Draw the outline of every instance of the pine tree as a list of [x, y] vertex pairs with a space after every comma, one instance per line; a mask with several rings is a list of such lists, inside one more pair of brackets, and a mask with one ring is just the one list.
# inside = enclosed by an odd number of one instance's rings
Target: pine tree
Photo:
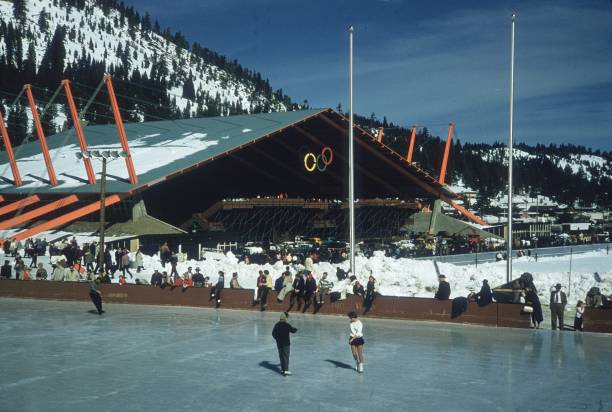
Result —
[[25, 60], [23, 74], [24, 82], [29, 83], [34, 83], [36, 80], [36, 53], [35, 49], [34, 42], [30, 42], [28, 46], [26, 61]]
[[64, 61], [66, 54], [64, 44], [65, 30], [63, 26], [58, 26], [51, 41], [46, 50], [42, 60], [39, 72], [40, 74], [40, 79], [42, 83], [52, 89], [56, 88], [63, 76], [64, 70]]
[[13, 146], [17, 146], [26, 140], [28, 132], [28, 119], [25, 107], [18, 103], [14, 106], [8, 115], [7, 120], [7, 127], [11, 142]]
[[13, 0], [13, 15], [14, 17], [20, 25], [20, 26], [24, 26], [27, 18], [27, 4], [26, 0]]

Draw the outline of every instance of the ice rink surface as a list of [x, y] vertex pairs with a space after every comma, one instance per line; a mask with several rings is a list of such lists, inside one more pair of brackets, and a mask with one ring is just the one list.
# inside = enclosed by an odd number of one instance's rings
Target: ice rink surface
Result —
[[105, 305], [106, 313], [101, 316], [90, 312], [94, 306], [88, 303], [0, 299], [0, 411], [285, 411], [612, 411], [612, 336], [603, 334], [525, 330], [419, 322], [364, 319], [365, 351], [365, 374], [356, 373], [348, 344], [348, 319], [340, 317], [291, 314], [290, 323], [299, 329], [292, 339], [290, 368], [295, 375], [286, 378], [278, 373], [278, 357], [271, 331], [280, 314], [193, 308], [125, 305]]

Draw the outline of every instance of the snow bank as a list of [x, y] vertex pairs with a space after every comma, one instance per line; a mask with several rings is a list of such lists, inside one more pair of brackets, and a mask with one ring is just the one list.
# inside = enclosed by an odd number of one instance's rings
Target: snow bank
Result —
[[[435, 263], [431, 260], [397, 259], [385, 257], [383, 252], [376, 252], [372, 258], [356, 257], [357, 277], [363, 285], [371, 274], [376, 277], [380, 294], [391, 296], [433, 297], [433, 290], [438, 284], [437, 277], [439, 273], [446, 275], [452, 290], [451, 297], [464, 296], [473, 291], [479, 291], [483, 279], [487, 279], [492, 287], [505, 283], [506, 273], [506, 265], [505, 261], [473, 265], [459, 266], [448, 263]], [[607, 255], [604, 250], [575, 255], [571, 258], [572, 272], [570, 281], [570, 256], [541, 258], [536, 262], [533, 258], [525, 257], [515, 259], [513, 263], [513, 278], [525, 272], [532, 273], [543, 304], [548, 302], [550, 288], [558, 282], [564, 286], [564, 291], [569, 294], [568, 301], [573, 304], [578, 300], [584, 300], [587, 290], [596, 285], [605, 293], [612, 294], [612, 255]], [[285, 265], [280, 262], [273, 264], [260, 265], [240, 263], [232, 253], [201, 261], [190, 260], [179, 262], [177, 267], [180, 274], [184, 273], [188, 266], [199, 267], [204, 275], [210, 277], [212, 282], [216, 282], [217, 272], [221, 270], [225, 272], [226, 287], [228, 287], [232, 272], [238, 272], [240, 285], [245, 288], [254, 288], [259, 270], [269, 270], [274, 278], [278, 277], [284, 270]], [[325, 271], [334, 282], [336, 291], [342, 287], [335, 276], [337, 266], [348, 271], [348, 261], [341, 264], [332, 264], [325, 262], [314, 265], [314, 272], [317, 279]], [[144, 260], [145, 270], [136, 276], [148, 281], [154, 269], [170, 271], [170, 264], [163, 269], [157, 256], [145, 256]], [[597, 282], [593, 274], [597, 271], [602, 282]], [[298, 266], [292, 270], [303, 268]]]

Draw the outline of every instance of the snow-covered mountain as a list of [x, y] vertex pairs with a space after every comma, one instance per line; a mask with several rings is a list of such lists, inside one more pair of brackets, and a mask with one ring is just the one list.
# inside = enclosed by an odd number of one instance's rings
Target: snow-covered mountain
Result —
[[[161, 30], [156, 22], [152, 24], [149, 15], [141, 16], [132, 8], [112, 0], [0, 0], [0, 79], [0, 90], [16, 93], [24, 82], [53, 90], [62, 78], [69, 78], [76, 82], [75, 88], [81, 88], [91, 94], [84, 86], [95, 87], [104, 72], [111, 72], [119, 83], [117, 87], [135, 100], [123, 99], [122, 106], [133, 121], [144, 120], [146, 112], [161, 117], [182, 117], [290, 110], [294, 106], [289, 98], [280, 91], [273, 91], [268, 82], [261, 75], [195, 43], [190, 45], [181, 34]], [[8, 95], [3, 95], [5, 105], [11, 100]], [[61, 115], [55, 123], [58, 128], [62, 120]], [[38, 98], [42, 101], [49, 95], [42, 95]], [[12, 107], [6, 107], [5, 111], [11, 112]], [[101, 109], [92, 107], [92, 113]]]

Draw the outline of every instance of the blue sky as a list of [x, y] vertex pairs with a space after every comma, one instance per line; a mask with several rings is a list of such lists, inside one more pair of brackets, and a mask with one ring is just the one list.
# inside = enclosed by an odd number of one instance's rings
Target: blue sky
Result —
[[432, 133], [444, 136], [447, 123], [455, 121], [460, 139], [471, 141], [506, 141], [508, 133], [509, 68], [510, 52], [510, 15], [516, 12], [515, 138], [528, 144], [569, 142], [612, 151], [612, 0], [509, 1], [442, 1], [284, 0], [176, 0], [169, 5], [168, 0], [127, 0], [142, 13], [147, 11], [164, 26], [183, 32], [188, 39], [239, 61], [245, 66], [261, 72], [275, 88], [281, 88], [297, 102], [307, 99], [312, 107], [336, 107], [339, 102], [347, 109], [348, 89], [348, 25], [355, 26], [355, 111], [364, 115], [375, 114], [397, 124], [428, 126]]

